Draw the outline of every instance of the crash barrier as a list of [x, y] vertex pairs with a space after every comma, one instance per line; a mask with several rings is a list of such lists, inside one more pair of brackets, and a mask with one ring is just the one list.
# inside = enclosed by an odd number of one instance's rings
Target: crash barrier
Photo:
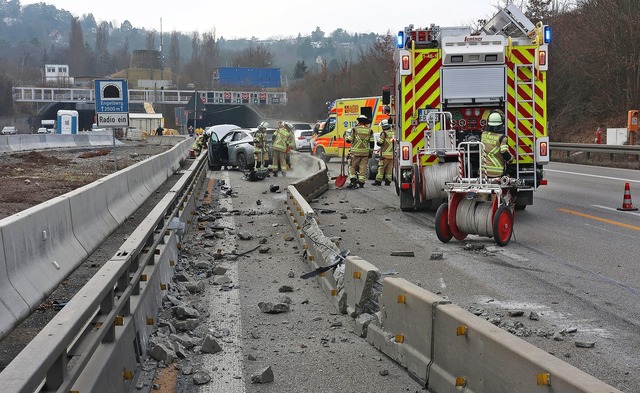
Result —
[[196, 206], [205, 190], [206, 170], [206, 156], [202, 155], [190, 167], [120, 247], [118, 251], [58, 313], [54, 318], [0, 374], [0, 385], [3, 391], [22, 393], [37, 391], [44, 381], [47, 391], [70, 392], [119, 392], [136, 390], [143, 368], [144, 355], [151, 333], [158, 327], [158, 315], [164, 297], [169, 294], [169, 287], [179, 255], [180, 238], [191, 228], [186, 223], [194, 221]]
[[326, 238], [318, 226], [315, 213], [297, 187], [288, 186], [285, 203], [288, 220], [299, 241], [311, 271], [317, 273], [318, 280], [328, 297], [339, 311], [356, 318], [356, 333], [366, 338], [369, 343], [404, 367], [431, 392], [538, 392], [542, 390], [567, 393], [622, 393], [616, 389], [540, 349], [436, 295], [401, 278], [386, 278], [381, 282], [381, 274], [374, 265], [356, 256], [341, 256], [336, 243], [340, 240]]
[[[92, 146], [113, 146], [113, 135], [93, 135], [86, 133], [73, 135], [67, 134], [29, 134], [7, 135], [0, 136], [0, 153], [13, 153], [23, 151], [42, 150], [60, 148], [89, 147]], [[116, 146], [124, 144], [116, 139]]]
[[[188, 139], [158, 156], [153, 157], [71, 192], [30, 208], [0, 221], [0, 313], [0, 339], [5, 337], [14, 327], [28, 316], [87, 256], [91, 254], [118, 225], [122, 224], [159, 185], [178, 169], [187, 156], [191, 145]], [[155, 160], [162, 163], [166, 169], [158, 174], [150, 174]]]
[[312, 156], [293, 151], [291, 155], [292, 164], [294, 173], [299, 173], [299, 171], [304, 171], [306, 176], [297, 181], [292, 184], [307, 201], [311, 201], [323, 193], [328, 190], [328, 184], [329, 180], [327, 167], [325, 162]]

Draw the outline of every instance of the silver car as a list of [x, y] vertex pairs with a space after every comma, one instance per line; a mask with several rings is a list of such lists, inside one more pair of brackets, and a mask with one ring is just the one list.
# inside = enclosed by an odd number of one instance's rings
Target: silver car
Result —
[[4, 126], [0, 134], [5, 135], [10, 135], [17, 134], [17, 130], [16, 127], [12, 126]]
[[[223, 167], [236, 167], [241, 170], [253, 168], [254, 164], [254, 159], [253, 154], [254, 150], [253, 141], [253, 136], [258, 128], [236, 128], [229, 131], [221, 137], [217, 133], [213, 132], [209, 135], [208, 144], [207, 156], [209, 169], [214, 170], [219, 170]], [[267, 138], [270, 146], [272, 142], [272, 136], [275, 130], [267, 128]]]

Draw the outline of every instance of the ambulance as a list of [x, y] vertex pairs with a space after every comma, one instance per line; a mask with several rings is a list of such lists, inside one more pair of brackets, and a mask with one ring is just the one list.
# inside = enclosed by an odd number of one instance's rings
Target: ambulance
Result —
[[382, 104], [382, 96], [377, 96], [373, 97], [345, 98], [335, 100], [329, 110], [329, 116], [324, 122], [318, 130], [317, 134], [312, 137], [312, 154], [317, 156], [327, 162], [334, 157], [341, 157], [343, 147], [347, 154], [350, 147], [348, 142], [345, 146], [344, 136], [346, 131], [357, 125], [357, 117], [361, 115], [367, 116], [372, 122], [370, 126], [375, 134], [381, 132], [379, 124], [381, 120], [389, 118], [388, 111], [389, 107]]

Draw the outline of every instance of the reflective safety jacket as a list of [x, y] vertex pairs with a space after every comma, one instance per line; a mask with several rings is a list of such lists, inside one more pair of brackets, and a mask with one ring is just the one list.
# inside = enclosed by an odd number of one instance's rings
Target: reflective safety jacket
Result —
[[273, 150], [282, 152], [286, 152], [287, 148], [291, 148], [295, 147], [293, 136], [293, 133], [287, 130], [284, 126], [276, 130], [273, 136], [274, 139], [273, 144]]
[[370, 144], [372, 140], [373, 136], [372, 130], [368, 127], [361, 125], [357, 125], [352, 131], [350, 135], [346, 136], [347, 142], [351, 143], [351, 147], [350, 151], [353, 156], [368, 156], [370, 151]]
[[389, 159], [393, 158], [393, 136], [386, 131], [381, 132], [377, 142], [377, 145], [381, 147], [380, 151], [380, 155], [384, 158], [388, 158]]
[[504, 173], [506, 163], [503, 154], [509, 152], [508, 147], [508, 138], [503, 134], [495, 133], [487, 131], [484, 131], [481, 136], [481, 141], [484, 145], [485, 152], [487, 157], [486, 167], [487, 177], [501, 177]]
[[266, 131], [262, 130], [263, 131], [259, 130], [255, 132], [253, 140], [254, 142], [254, 147], [256, 151], [260, 151], [265, 152], [267, 149], [267, 138]]

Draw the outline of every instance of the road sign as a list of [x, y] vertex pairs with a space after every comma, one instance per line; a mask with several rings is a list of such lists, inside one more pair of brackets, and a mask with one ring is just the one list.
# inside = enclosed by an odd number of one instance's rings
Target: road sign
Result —
[[128, 103], [128, 95], [127, 80], [123, 79], [110, 79], [108, 80], [95, 80], [96, 112], [96, 122], [98, 126], [111, 127], [126, 127], [129, 125], [128, 120], [128, 114], [129, 110]]

